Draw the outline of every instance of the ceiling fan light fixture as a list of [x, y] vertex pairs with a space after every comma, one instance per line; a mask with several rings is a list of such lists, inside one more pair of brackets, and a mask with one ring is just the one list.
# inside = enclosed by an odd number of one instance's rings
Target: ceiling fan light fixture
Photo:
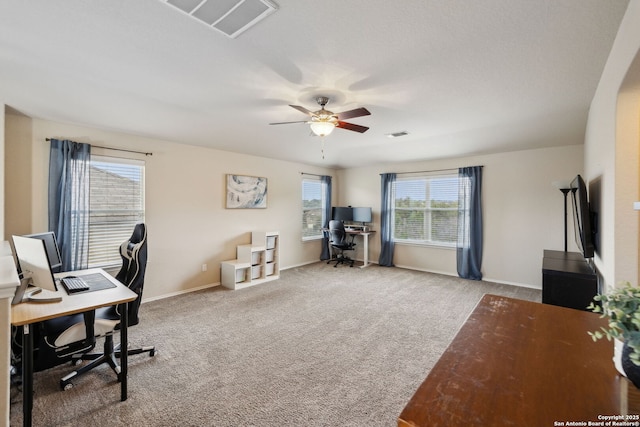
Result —
[[329, 121], [314, 121], [309, 125], [312, 131], [315, 135], [323, 137], [328, 135], [332, 133], [336, 126], [335, 122]]

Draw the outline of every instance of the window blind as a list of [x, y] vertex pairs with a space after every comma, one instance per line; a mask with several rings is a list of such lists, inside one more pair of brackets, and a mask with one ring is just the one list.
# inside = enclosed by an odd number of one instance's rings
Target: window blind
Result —
[[119, 246], [130, 237], [136, 223], [144, 222], [144, 162], [98, 156], [92, 156], [90, 171], [90, 203], [89, 226], [89, 252], [88, 263], [90, 268], [120, 265], [122, 261], [119, 252]]
[[458, 175], [447, 175], [445, 176], [429, 176], [405, 178], [396, 180], [393, 187], [394, 201], [394, 230], [393, 234], [395, 240], [429, 244], [454, 245], [457, 239], [458, 195]]
[[302, 184], [302, 240], [322, 237], [322, 214], [325, 201], [323, 196], [322, 183], [320, 180], [312, 179], [303, 179]]

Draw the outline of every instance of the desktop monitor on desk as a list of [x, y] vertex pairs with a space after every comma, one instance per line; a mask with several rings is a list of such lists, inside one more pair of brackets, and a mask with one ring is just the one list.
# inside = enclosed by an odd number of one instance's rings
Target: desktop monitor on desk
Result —
[[348, 206], [346, 207], [332, 207], [332, 219], [342, 221], [349, 229], [364, 230], [368, 231], [367, 224], [372, 222], [372, 207], [356, 207]]
[[332, 207], [332, 219], [337, 220], [343, 222], [349, 222], [353, 220], [353, 211], [351, 207]]
[[51, 231], [47, 232], [27, 235], [23, 237], [36, 238], [41, 240], [44, 242], [47, 255], [51, 269], [55, 273], [61, 272], [62, 266], [62, 260], [59, 249], [56, 237], [54, 232]]
[[[13, 235], [12, 238], [18, 268], [21, 273], [21, 284], [17, 289], [12, 304], [17, 304], [24, 301], [43, 302], [51, 302], [60, 301], [61, 297], [45, 298], [32, 298], [32, 296], [42, 290], [46, 290], [56, 292], [57, 288], [47, 253], [44, 240], [37, 238]], [[27, 292], [27, 287], [31, 284], [39, 288], [31, 292]]]
[[352, 221], [358, 223], [362, 223], [363, 227], [367, 223], [372, 223], [372, 207], [352, 207]]

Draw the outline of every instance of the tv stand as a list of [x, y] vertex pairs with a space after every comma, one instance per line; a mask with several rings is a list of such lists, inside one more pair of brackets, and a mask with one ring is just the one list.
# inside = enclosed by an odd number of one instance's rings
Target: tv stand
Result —
[[597, 275], [592, 267], [580, 253], [549, 250], [544, 250], [542, 273], [543, 277], [542, 302], [548, 304], [583, 310], [593, 301], [593, 297], [599, 293], [599, 289]]

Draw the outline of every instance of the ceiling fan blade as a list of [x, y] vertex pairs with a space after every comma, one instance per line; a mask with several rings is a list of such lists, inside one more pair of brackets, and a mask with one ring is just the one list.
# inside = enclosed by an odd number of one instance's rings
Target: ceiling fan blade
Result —
[[313, 112], [301, 106], [293, 105], [291, 105], [289, 106], [301, 112], [310, 116], [313, 116], [314, 114]]
[[358, 132], [362, 133], [366, 132], [369, 128], [364, 126], [354, 124], [346, 122], [340, 121], [339, 120], [336, 126], [336, 127], [344, 129]]
[[370, 115], [371, 113], [365, 108], [359, 108], [355, 109], [336, 114], [336, 115], [340, 121], [341, 120]]
[[269, 125], [275, 125], [286, 124], [303, 123], [307, 123], [307, 121], [290, 121], [288, 122], [283, 122], [269, 123]]

